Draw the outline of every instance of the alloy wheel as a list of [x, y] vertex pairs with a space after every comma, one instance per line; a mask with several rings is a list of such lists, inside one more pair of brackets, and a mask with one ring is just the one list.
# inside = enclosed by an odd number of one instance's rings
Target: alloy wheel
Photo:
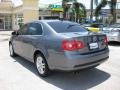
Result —
[[42, 76], [45, 72], [45, 64], [44, 59], [40, 56], [39, 55], [36, 59], [36, 66], [38, 70], [38, 71]]

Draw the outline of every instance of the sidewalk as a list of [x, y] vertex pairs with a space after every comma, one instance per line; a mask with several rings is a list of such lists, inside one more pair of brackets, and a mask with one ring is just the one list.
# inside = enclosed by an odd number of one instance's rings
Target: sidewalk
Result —
[[0, 31], [0, 42], [4, 41], [8, 41], [11, 35], [11, 32], [13, 31]]

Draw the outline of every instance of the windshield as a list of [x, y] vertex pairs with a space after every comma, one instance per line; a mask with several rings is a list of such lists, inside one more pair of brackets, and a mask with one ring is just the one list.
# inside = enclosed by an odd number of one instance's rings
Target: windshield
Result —
[[82, 27], [81, 26], [81, 25], [76, 23], [65, 21], [58, 21], [54, 22], [48, 22], [48, 23], [57, 33], [61, 33], [72, 32], [87, 32], [87, 29], [86, 29]]

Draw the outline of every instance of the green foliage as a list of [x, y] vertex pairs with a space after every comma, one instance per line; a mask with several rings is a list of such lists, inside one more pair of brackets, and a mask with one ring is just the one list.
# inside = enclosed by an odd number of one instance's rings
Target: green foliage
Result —
[[75, 9], [76, 16], [76, 20], [83, 18], [86, 18], [86, 9], [84, 5], [82, 3], [74, 2], [73, 5], [74, 11]]
[[113, 17], [113, 22], [117, 21], [116, 20], [116, 8], [117, 0], [109, 0], [111, 1], [105, 0], [101, 0], [101, 2], [96, 8], [95, 12], [95, 16], [98, 17], [102, 8], [106, 6], [108, 4], [109, 4], [112, 17]]
[[[81, 3], [78, 3], [77, 0], [64, 0], [62, 1], [63, 13], [63, 18], [66, 19], [66, 13], [68, 12], [70, 16], [70, 21], [71, 19], [74, 20], [76, 19], [77, 20], [81, 18], [85, 18], [86, 16], [86, 10], [85, 6]], [[67, 2], [71, 2], [70, 1], [74, 3], [72, 5], [68, 5]]]
[[100, 13], [101, 9], [107, 5], [107, 0], [102, 0], [98, 6], [96, 8], [95, 12], [95, 16], [98, 17]]

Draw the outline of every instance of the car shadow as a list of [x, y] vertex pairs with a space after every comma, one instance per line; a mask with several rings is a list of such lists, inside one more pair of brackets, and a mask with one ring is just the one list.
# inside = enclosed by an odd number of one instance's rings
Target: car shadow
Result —
[[110, 42], [109, 43], [108, 42], [109, 46], [113, 46], [120, 47], [120, 42], [114, 42], [116, 41], [112, 42], [114, 41]]
[[[49, 76], [44, 78], [40, 77], [40, 78], [49, 83], [63, 90], [84, 90], [89, 89], [98, 85], [104, 82], [108, 79], [109, 79], [111, 75], [108, 73], [103, 71], [96, 68], [93, 69], [85, 70], [80, 71], [76, 73], [72, 72], [64, 72], [58, 71], [52, 72], [54, 73]], [[39, 77], [39, 76], [36, 69], [35, 70], [34, 64], [20, 57], [15, 57], [14, 59], [16, 60], [13, 62], [17, 62], [19, 63], [27, 69], [34, 73], [35, 75]]]

